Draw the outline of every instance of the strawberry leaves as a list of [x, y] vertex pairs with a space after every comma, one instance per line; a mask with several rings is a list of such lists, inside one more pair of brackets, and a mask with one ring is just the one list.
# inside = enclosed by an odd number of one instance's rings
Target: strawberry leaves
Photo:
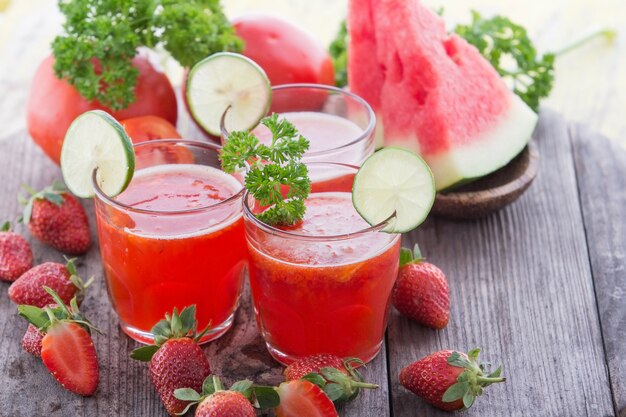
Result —
[[402, 247], [400, 251], [400, 267], [401, 267], [407, 264], [414, 263], [420, 263], [423, 259], [419, 246], [416, 242], [412, 252], [409, 248]]
[[477, 363], [480, 348], [474, 348], [468, 352], [467, 357], [456, 351], [452, 352], [446, 361], [449, 365], [466, 369], [457, 377], [457, 382], [446, 390], [442, 398], [442, 402], [451, 403], [461, 399], [465, 409], [471, 408], [477, 396], [483, 395], [483, 388], [495, 383], [504, 382], [505, 378], [501, 377], [502, 366], [500, 366], [494, 371], [486, 376], [484, 375], [485, 365]]
[[336, 404], [353, 400], [357, 397], [361, 389], [378, 389], [378, 385], [364, 382], [363, 376], [354, 368], [353, 364], [360, 366], [364, 364], [359, 358], [347, 358], [343, 360], [345, 369], [348, 371], [348, 375], [336, 368], [330, 367], [324, 367], [319, 370], [319, 373], [313, 372], [306, 375], [301, 378], [311, 382], [321, 388], [331, 401]]
[[193, 339], [197, 342], [209, 331], [210, 325], [206, 327], [203, 331], [197, 334], [196, 306], [192, 305], [184, 308], [179, 315], [177, 308], [175, 308], [170, 316], [167, 312], [164, 319], [159, 321], [152, 327], [151, 332], [154, 337], [154, 345], [145, 346], [136, 349], [131, 352], [131, 358], [142, 361], [148, 362], [158, 350], [167, 340], [188, 337]]

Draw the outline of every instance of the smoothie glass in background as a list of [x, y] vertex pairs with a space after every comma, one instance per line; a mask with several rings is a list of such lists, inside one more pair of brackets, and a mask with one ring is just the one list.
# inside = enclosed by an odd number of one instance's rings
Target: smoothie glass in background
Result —
[[[334, 354], [340, 357], [357, 357], [368, 363], [380, 350], [387, 322], [390, 296], [397, 275], [400, 244], [400, 235], [379, 232], [387, 223], [372, 227], [361, 218], [352, 205], [351, 194], [352, 183], [345, 181], [330, 184], [322, 191], [312, 192], [306, 202], [307, 210], [303, 222], [287, 228], [276, 228], [260, 222], [253, 214], [262, 210], [248, 193], [244, 198], [244, 221], [249, 254], [249, 276], [258, 327], [272, 356], [283, 364], [288, 364], [299, 358], [322, 352]], [[353, 178], [359, 168], [350, 165], [327, 163], [311, 163], [307, 165], [312, 176], [325, 172], [332, 172], [345, 178]]]
[[[293, 123], [300, 133], [310, 141], [310, 147], [303, 159], [305, 163], [314, 162], [337, 162], [359, 166], [374, 152], [374, 132], [376, 121], [374, 113], [369, 105], [357, 95], [335, 87], [315, 84], [287, 84], [272, 87], [272, 101], [269, 113], [278, 113]], [[252, 131], [262, 143], [269, 143], [271, 139], [270, 131], [264, 126], [260, 125]], [[229, 131], [228, 109], [222, 118], [221, 129], [221, 143], [228, 139]], [[312, 178], [315, 183], [317, 178]]]
[[205, 342], [219, 337], [231, 327], [242, 287], [247, 255], [242, 214], [242, 201], [244, 192], [241, 182], [220, 170], [217, 145], [181, 140], [159, 140], [135, 144], [136, 170], [130, 185], [124, 192], [113, 198], [106, 196], [94, 180], [96, 214], [102, 261], [110, 300], [119, 318], [122, 329], [132, 338], [143, 343], [152, 343], [150, 328], [176, 307], [180, 311], [187, 306], [195, 304], [199, 330], [211, 324], [211, 329], [200, 342]]

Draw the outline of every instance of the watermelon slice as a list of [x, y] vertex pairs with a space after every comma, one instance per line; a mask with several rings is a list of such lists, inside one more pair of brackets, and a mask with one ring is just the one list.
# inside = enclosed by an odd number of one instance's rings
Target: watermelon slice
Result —
[[443, 20], [416, 0], [350, 0], [348, 24], [350, 35], [348, 70], [350, 89], [370, 103], [376, 112], [381, 126], [378, 133], [386, 146], [398, 146], [420, 153], [432, 169], [438, 191], [488, 174], [507, 164], [525, 147], [537, 122], [537, 115], [510, 90], [491, 65], [480, 54], [477, 49], [455, 34], [447, 33]]

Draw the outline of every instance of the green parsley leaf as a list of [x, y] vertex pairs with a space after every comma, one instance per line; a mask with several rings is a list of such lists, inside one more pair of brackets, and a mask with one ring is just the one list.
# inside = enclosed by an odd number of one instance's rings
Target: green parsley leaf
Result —
[[[495, 16], [489, 19], [484, 19], [477, 11], [472, 11], [472, 22], [468, 25], [459, 25], [455, 28], [455, 32], [477, 48], [480, 53], [489, 61], [503, 79], [511, 84], [514, 92], [530, 107], [535, 111], [538, 111], [540, 99], [548, 96], [553, 86], [554, 78], [554, 64], [555, 54], [549, 53], [539, 56], [525, 28], [502, 16]], [[505, 57], [510, 58], [508, 63]]]
[[304, 202], [311, 190], [311, 182], [308, 176], [308, 169], [301, 159], [309, 147], [309, 141], [298, 133], [294, 125], [285, 119], [280, 119], [275, 113], [260, 122], [272, 132], [272, 140], [270, 145], [261, 144], [251, 132], [237, 131], [230, 134], [220, 153], [220, 161], [225, 172], [232, 173], [241, 168], [249, 167], [245, 180], [245, 185], [250, 194], [263, 206], [269, 207], [257, 216], [263, 222], [273, 226], [284, 226], [293, 225], [303, 218], [306, 208]]
[[140, 46], [153, 48], [161, 44], [182, 66], [190, 66], [214, 52], [227, 50], [240, 52], [243, 42], [235, 35], [234, 30], [223, 13], [218, 0], [59, 0], [59, 8], [66, 18], [62, 34], [56, 37], [51, 46], [55, 59], [54, 69], [57, 76], [73, 85], [84, 98], [98, 101], [114, 110], [125, 108], [135, 100], [135, 88], [139, 72], [131, 63]]
[[332, 59], [335, 72], [335, 83], [337, 87], [345, 87], [348, 83], [347, 67], [348, 53], [348, 36], [346, 21], [342, 20], [339, 30], [335, 38], [331, 43], [329, 47], [329, 52]]

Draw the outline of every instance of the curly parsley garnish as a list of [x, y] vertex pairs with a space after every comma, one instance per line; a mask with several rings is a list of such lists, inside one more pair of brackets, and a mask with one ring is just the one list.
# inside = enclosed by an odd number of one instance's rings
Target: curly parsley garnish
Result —
[[274, 113], [270, 116], [262, 119], [261, 123], [269, 129], [272, 134], [272, 140], [270, 145], [261, 144], [252, 132], [242, 131], [232, 132], [221, 151], [220, 158], [224, 172], [233, 173], [239, 168], [250, 167], [245, 179], [245, 187], [261, 206], [269, 207], [257, 216], [262, 222], [274, 226], [284, 226], [293, 225], [303, 218], [306, 209], [304, 203], [310, 192], [311, 186], [307, 168], [301, 159], [309, 147], [309, 141], [298, 133], [294, 125], [284, 118], [279, 120], [278, 115]]
[[138, 47], [145, 46], [151, 48], [161, 45], [183, 66], [191, 66], [212, 53], [220, 51], [241, 51], [242, 41], [238, 38], [223, 11], [218, 0], [59, 0], [59, 8], [66, 18], [63, 28], [64, 33], [56, 37], [52, 44], [55, 61], [54, 69], [57, 77], [64, 78], [77, 89], [82, 96], [89, 100], [97, 100], [114, 110], [125, 108], [134, 101], [138, 70], [132, 66], [132, 58], [136, 55]]
[[[484, 19], [477, 11], [472, 11], [472, 22], [468, 25], [459, 25], [455, 27], [455, 32], [477, 48], [480, 53], [491, 63], [501, 77], [510, 84], [514, 92], [530, 107], [537, 113], [540, 99], [548, 96], [553, 87], [554, 77], [554, 66], [555, 54], [549, 53], [539, 56], [525, 28], [502, 16], [495, 16], [489, 19]], [[507, 65], [502, 58], [506, 56], [510, 57], [514, 63], [512, 67]]]

